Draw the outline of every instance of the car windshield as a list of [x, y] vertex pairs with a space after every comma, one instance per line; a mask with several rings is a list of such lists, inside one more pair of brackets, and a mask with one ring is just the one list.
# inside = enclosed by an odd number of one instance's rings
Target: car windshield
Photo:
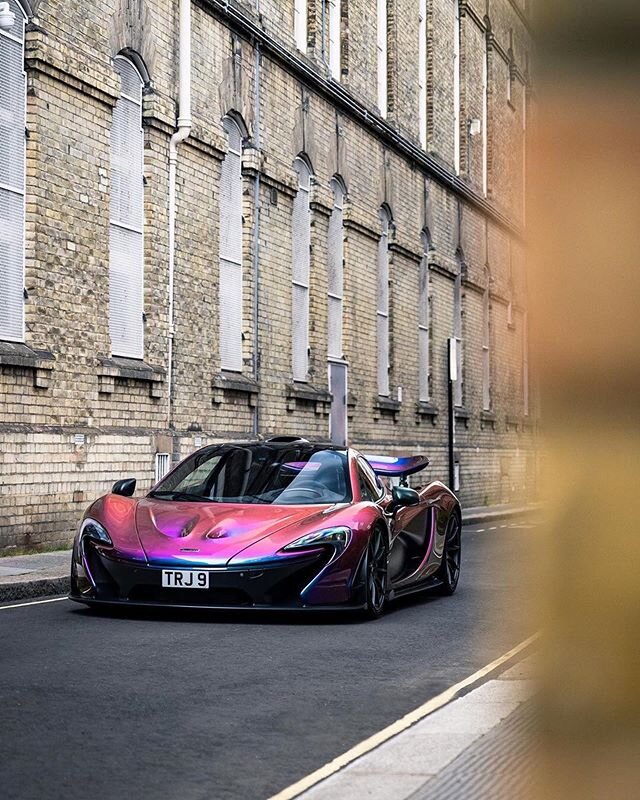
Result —
[[297, 505], [346, 503], [352, 499], [346, 452], [306, 443], [265, 444], [211, 446], [198, 451], [188, 458], [154, 488], [150, 497], [170, 500], [250, 504]]

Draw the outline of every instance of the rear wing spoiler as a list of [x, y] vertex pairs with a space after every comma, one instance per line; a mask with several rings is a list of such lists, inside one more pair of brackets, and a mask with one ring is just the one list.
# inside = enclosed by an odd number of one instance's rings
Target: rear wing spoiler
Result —
[[381, 476], [398, 477], [403, 478], [418, 472], [426, 468], [430, 462], [429, 458], [421, 455], [413, 456], [404, 456], [392, 457], [373, 455], [365, 455], [364, 457], [377, 475]]

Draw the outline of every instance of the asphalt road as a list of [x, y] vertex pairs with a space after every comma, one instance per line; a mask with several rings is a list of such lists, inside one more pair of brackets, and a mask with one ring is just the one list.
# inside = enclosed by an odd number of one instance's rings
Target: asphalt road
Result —
[[527, 614], [526, 570], [536, 529], [518, 520], [505, 527], [493, 523], [465, 528], [463, 540], [463, 570], [458, 592], [451, 598], [423, 596], [398, 602], [381, 620], [371, 623], [325, 617], [171, 613], [101, 616], [67, 601], [0, 610], [0, 795], [5, 800], [109, 799], [262, 800], [310, 772], [498, 656], [533, 632]]

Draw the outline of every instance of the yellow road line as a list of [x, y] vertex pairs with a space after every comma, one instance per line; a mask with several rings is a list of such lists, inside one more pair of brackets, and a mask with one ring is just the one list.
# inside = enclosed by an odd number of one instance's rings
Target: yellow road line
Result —
[[359, 758], [408, 728], [451, 701], [464, 689], [498, 668], [531, 645], [540, 635], [539, 631], [485, 666], [426, 702], [387, 727], [369, 737], [315, 771], [269, 798], [268, 800], [291, 800]]
[[0, 606], [0, 611], [15, 608], [33, 605], [57, 602], [69, 599], [65, 596], [63, 597], [59, 597], [42, 600], [39, 600], [8, 605]]

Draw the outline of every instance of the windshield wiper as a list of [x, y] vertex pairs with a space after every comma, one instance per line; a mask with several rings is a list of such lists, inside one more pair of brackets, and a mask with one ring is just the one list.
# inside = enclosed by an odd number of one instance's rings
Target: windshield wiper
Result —
[[217, 502], [217, 501], [205, 496], [182, 491], [168, 490], [160, 490], [155, 492], [152, 492], [148, 495], [153, 498], [177, 500], [208, 502]]

